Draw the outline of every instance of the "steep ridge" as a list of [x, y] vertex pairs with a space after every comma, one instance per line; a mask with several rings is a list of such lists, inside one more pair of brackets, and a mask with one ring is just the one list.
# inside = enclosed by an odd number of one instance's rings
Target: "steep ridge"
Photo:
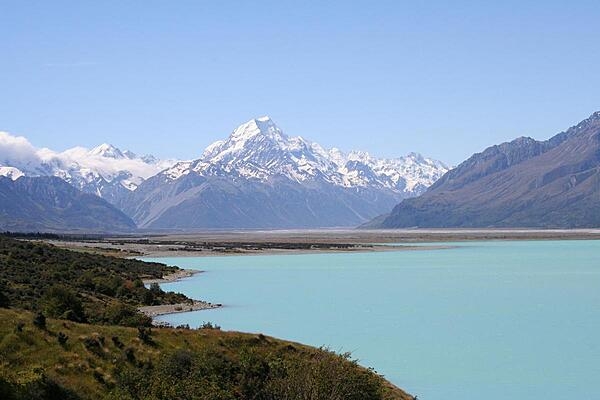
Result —
[[530, 138], [520, 138], [508, 143], [490, 147], [481, 153], [476, 154], [445, 175], [420, 197], [404, 200], [377, 226], [385, 228], [416, 227], [544, 227], [565, 228], [600, 227], [600, 112], [596, 112], [577, 125], [545, 141], [536, 141]]
[[98, 232], [123, 232], [130, 231], [136, 228], [135, 223], [123, 213], [104, 200], [94, 195], [81, 192], [60, 178], [54, 177], [27, 177], [23, 176], [15, 180], [5, 177], [0, 177], [0, 230], [5, 231], [75, 231]]

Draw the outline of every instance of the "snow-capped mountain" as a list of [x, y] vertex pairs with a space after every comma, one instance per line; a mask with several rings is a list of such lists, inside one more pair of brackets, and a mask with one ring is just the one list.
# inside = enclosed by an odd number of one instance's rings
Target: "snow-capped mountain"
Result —
[[24, 137], [13, 136], [5, 132], [0, 132], [0, 175], [16, 180], [21, 176], [55, 176], [63, 179], [84, 192], [96, 194], [114, 204], [119, 205], [125, 195], [136, 188], [144, 180], [173, 165], [176, 161], [170, 160], [159, 160], [151, 156], [140, 157], [129, 151], [123, 151], [109, 144], [103, 144], [90, 150], [82, 147], [76, 147], [62, 152], [58, 152], [45, 148], [36, 148]]
[[151, 228], [270, 228], [348, 226], [356, 225], [384, 212], [401, 199], [418, 195], [449, 169], [443, 163], [412, 153], [405, 157], [389, 160], [375, 158], [364, 152], [353, 152], [346, 154], [337, 149], [325, 150], [319, 145], [299, 137], [289, 137], [268, 117], [261, 117], [242, 124], [225, 140], [215, 142], [207, 147], [199, 159], [177, 163], [141, 184], [131, 195], [125, 210], [140, 226]]
[[297, 182], [322, 181], [333, 185], [350, 188], [359, 187], [384, 188], [410, 196], [419, 194], [448, 171], [448, 167], [440, 161], [425, 158], [416, 152], [397, 159], [378, 159], [365, 152], [354, 151], [346, 154], [338, 149], [325, 150], [319, 144], [305, 140], [301, 137], [289, 137], [268, 117], [260, 117], [243, 124], [233, 131], [227, 140], [218, 141], [207, 147], [200, 159], [192, 162], [182, 162], [163, 172], [169, 179], [177, 179], [192, 172], [202, 176], [234, 176], [251, 180], [266, 181], [274, 177], [281, 176]]
[[336, 148], [328, 150], [304, 138], [287, 136], [269, 117], [261, 117], [242, 124], [225, 139], [209, 145], [198, 159], [191, 161], [160, 160], [152, 156], [139, 156], [106, 143], [91, 149], [77, 147], [61, 152], [37, 148], [24, 138], [0, 132], [0, 175], [16, 180], [21, 176], [53, 176], [61, 178], [82, 191], [100, 196], [125, 212], [142, 228], [156, 229], [245, 228], [284, 228], [350, 226], [357, 225], [389, 210], [402, 199], [419, 195], [449, 169], [442, 163], [414, 153], [395, 159], [380, 159], [363, 152], [345, 153]]

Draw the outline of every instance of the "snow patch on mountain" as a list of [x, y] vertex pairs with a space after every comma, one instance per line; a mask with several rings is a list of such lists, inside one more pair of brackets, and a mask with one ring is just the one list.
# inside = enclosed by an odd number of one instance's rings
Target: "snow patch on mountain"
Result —
[[193, 172], [203, 176], [236, 176], [250, 180], [268, 181], [277, 177], [284, 177], [300, 183], [305, 182], [318, 181], [344, 187], [374, 187], [387, 189], [408, 195], [418, 195], [449, 170], [443, 162], [423, 157], [415, 152], [396, 159], [382, 159], [374, 157], [365, 152], [354, 151], [347, 154], [336, 148], [326, 150], [317, 143], [307, 141], [300, 136], [288, 137], [268, 116], [249, 120], [235, 129], [227, 139], [215, 142], [207, 147], [200, 158], [192, 162], [180, 162], [163, 172], [166, 178], [174, 180]]
[[135, 190], [142, 181], [175, 164], [176, 160], [159, 160], [152, 156], [137, 157], [132, 151], [123, 151], [112, 145], [105, 143], [90, 150], [83, 147], [75, 147], [62, 152], [58, 152], [45, 148], [36, 148], [26, 138], [19, 136], [14, 136], [6, 132], [0, 132], [0, 175], [16, 179], [21, 175], [34, 176], [57, 176], [85, 191], [101, 194], [106, 185], [119, 185], [130, 191]]
[[24, 175], [24, 173], [18, 169], [14, 167], [8, 167], [0, 166], [0, 176], [4, 176], [9, 178], [13, 180], [13, 181], [19, 178]]

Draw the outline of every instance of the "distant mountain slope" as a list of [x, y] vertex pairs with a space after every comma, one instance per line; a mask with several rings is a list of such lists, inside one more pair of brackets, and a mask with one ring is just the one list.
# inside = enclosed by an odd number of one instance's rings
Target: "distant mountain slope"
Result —
[[510, 142], [488, 148], [484, 152], [476, 154], [446, 174], [419, 197], [402, 201], [378, 226], [385, 228], [418, 227], [546, 227], [567, 228], [600, 227], [600, 112], [596, 112], [586, 120], [546, 141], [536, 141], [530, 138], [520, 138]]
[[448, 170], [443, 163], [425, 158], [417, 154], [394, 160], [375, 159], [366, 153], [354, 152], [347, 155], [336, 149], [327, 151], [317, 144], [298, 137], [288, 137], [266, 116], [241, 125], [225, 140], [210, 145], [198, 160], [178, 163], [142, 183], [128, 198], [124, 209], [141, 227], [190, 229], [201, 228], [284, 228], [350, 226], [361, 223], [390, 208], [401, 199], [420, 193]]
[[9, 178], [0, 176], [0, 231], [77, 231], [81, 230], [98, 232], [105, 231], [115, 232], [120, 231], [130, 231], [136, 227], [131, 219], [106, 201], [94, 195], [83, 193], [60, 178], [54, 177], [21, 177], [14, 181]]
[[46, 148], [40, 149], [35, 147], [25, 138], [11, 135], [5, 132], [0, 132], [0, 175], [15, 179], [23, 175], [32, 177], [41, 176], [56, 176], [70, 183], [77, 188], [87, 193], [95, 194], [120, 207], [123, 197], [138, 186], [143, 180], [174, 164], [175, 160], [159, 160], [152, 156], [138, 156], [130, 151], [123, 151], [110, 144], [102, 144], [90, 150], [82, 147], [77, 147], [61, 152], [57, 152]]

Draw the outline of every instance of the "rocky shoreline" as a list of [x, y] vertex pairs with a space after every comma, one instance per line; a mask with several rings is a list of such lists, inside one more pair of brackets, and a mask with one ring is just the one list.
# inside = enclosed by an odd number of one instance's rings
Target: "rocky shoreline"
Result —
[[163, 315], [195, 311], [218, 308], [222, 307], [222, 304], [216, 303], [218, 304], [197, 300], [195, 300], [191, 303], [183, 303], [162, 305], [150, 306], [143, 306], [138, 308], [138, 311], [152, 318]]
[[174, 273], [167, 275], [163, 276], [162, 278], [144, 279], [143, 282], [146, 286], [154, 283], [162, 284], [163, 283], [170, 283], [191, 277], [196, 274], [204, 272], [204, 271], [199, 270], [181, 269]]
[[[200, 300], [192, 300], [192, 302], [172, 304], [168, 304], [138, 307], [138, 311], [152, 318], [163, 315], [164, 315], [195, 311], [218, 308], [222, 307], [222, 304], [218, 303], [212, 303]], [[174, 273], [155, 279], [147, 279], [142, 281], [147, 285], [155, 283], [161, 284], [173, 282], [188, 278], [204, 271], [196, 270], [182, 269]]]

